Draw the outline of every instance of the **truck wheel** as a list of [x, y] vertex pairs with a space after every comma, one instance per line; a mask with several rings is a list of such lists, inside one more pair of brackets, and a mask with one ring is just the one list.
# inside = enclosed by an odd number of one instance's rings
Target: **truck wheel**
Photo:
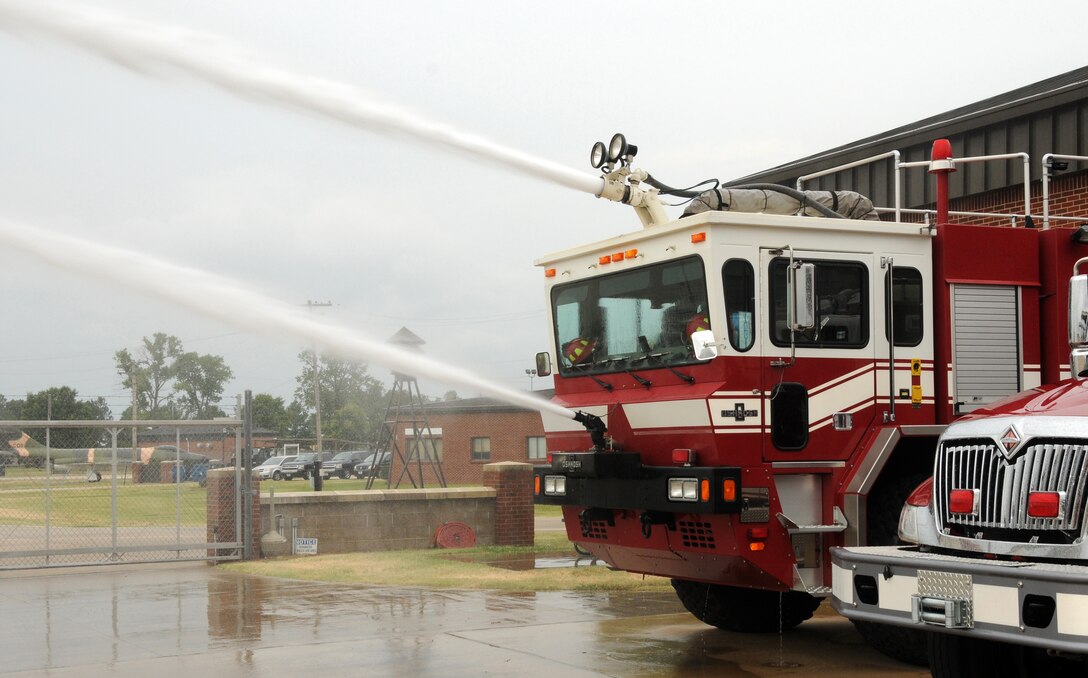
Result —
[[1084, 658], [1050, 655], [1043, 649], [1009, 644], [975, 637], [940, 633], [928, 633], [927, 651], [932, 678], [1033, 678], [1037, 676], [1047, 676], [1053, 678], [1069, 678], [1086, 675], [1086, 666]]
[[[874, 546], [894, 545], [898, 543], [898, 523], [902, 508], [911, 492], [930, 475], [925, 472], [898, 473], [896, 469], [885, 469], [885, 474], [870, 493], [867, 508], [868, 528], [867, 532], [868, 540], [867, 545]], [[920, 629], [892, 626], [857, 620], [852, 620], [855, 627], [868, 645], [893, 659], [918, 666], [927, 666], [927, 636], [931, 635]]]
[[792, 629], [811, 617], [813, 613], [820, 604], [820, 600], [806, 593], [794, 591], [782, 592], [767, 591], [673, 579], [671, 583], [685, 608], [704, 623], [731, 631], [749, 633], [766, 633]]

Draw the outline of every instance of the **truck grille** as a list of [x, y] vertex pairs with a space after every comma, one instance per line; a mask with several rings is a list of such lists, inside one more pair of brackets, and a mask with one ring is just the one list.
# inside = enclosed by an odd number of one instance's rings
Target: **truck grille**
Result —
[[[934, 497], [937, 516], [942, 528], [946, 526], [1001, 530], [1001, 539], [1008, 541], [1027, 541], [1033, 534], [1014, 535], [1003, 531], [1010, 530], [1039, 532], [1054, 531], [1068, 532], [1080, 530], [1084, 513], [1085, 465], [1088, 458], [1088, 447], [1080, 441], [1047, 440], [1037, 439], [1024, 448], [1013, 460], [1007, 460], [992, 439], [960, 440], [953, 445], [945, 444], [938, 450], [934, 483]], [[1065, 513], [1055, 518], [1033, 518], [1028, 516], [1028, 494], [1033, 491], [1065, 492]], [[979, 505], [976, 514], [951, 514], [948, 505], [949, 492], [955, 489], [979, 489]]]
[[713, 550], [715, 547], [712, 527], [710, 523], [682, 520], [677, 522], [683, 546], [688, 548]]

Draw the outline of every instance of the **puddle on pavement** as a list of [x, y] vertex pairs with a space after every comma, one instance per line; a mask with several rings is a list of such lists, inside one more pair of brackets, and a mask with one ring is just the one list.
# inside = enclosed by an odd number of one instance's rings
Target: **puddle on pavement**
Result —
[[528, 555], [515, 554], [501, 555], [491, 555], [483, 557], [456, 556], [452, 555], [447, 558], [457, 561], [479, 563], [508, 570], [525, 571], [537, 569], [545, 569], [600, 566], [604, 566], [604, 563], [594, 558], [577, 554], [559, 553], [560, 554]]

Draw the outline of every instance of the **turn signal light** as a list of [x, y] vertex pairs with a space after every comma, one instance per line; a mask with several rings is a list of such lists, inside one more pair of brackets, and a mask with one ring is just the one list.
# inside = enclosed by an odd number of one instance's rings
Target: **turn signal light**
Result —
[[599, 257], [599, 265], [603, 265], [611, 263], [612, 259], [610, 255], [604, 255]]
[[611, 255], [611, 262], [618, 262], [623, 261], [625, 256], [623, 252], [619, 252]]
[[767, 547], [764, 541], [769, 535], [769, 530], [763, 526], [759, 528], [749, 528], [747, 534], [749, 541], [749, 551], [763, 551]]
[[1061, 493], [1057, 492], [1030, 492], [1028, 498], [1028, 516], [1036, 518], [1056, 518], [1060, 516], [1062, 500]]
[[624, 259], [634, 259], [638, 257], [638, 249], [629, 249], [624, 252]]
[[703, 503], [709, 501], [710, 497], [710, 482], [706, 479], [702, 479], [700, 485], [700, 499]]
[[545, 277], [547, 278], [551, 278], [556, 276], [557, 270], [554, 268], [548, 268], [550, 269], [545, 269]]
[[706, 232], [699, 232], [692, 234], [691, 238], [691, 242], [694, 244], [701, 243], [706, 241]]
[[723, 500], [731, 502], [736, 500], [736, 483], [735, 479], [725, 479], [723, 483]]
[[534, 494], [539, 495], [541, 491], [541, 476], [534, 476]]
[[973, 514], [977, 512], [977, 506], [978, 490], [966, 489], [955, 489], [950, 492], [949, 499], [949, 512], [957, 514]]

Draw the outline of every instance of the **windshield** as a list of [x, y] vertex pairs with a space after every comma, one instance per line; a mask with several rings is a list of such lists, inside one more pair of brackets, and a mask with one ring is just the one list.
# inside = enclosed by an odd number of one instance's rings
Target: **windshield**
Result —
[[280, 465], [283, 461], [285, 457], [271, 457], [260, 464], [259, 467], [264, 466], [276, 466]]
[[690, 336], [693, 331], [710, 329], [704, 268], [699, 256], [667, 262], [555, 287], [552, 294], [560, 374], [566, 375], [613, 372], [695, 362]]

